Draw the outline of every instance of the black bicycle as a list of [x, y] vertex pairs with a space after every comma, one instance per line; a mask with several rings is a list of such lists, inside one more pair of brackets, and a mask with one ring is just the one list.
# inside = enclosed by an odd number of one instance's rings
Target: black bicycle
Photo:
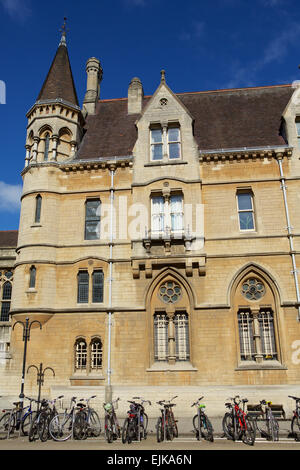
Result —
[[116, 414], [117, 405], [120, 398], [117, 398], [117, 399], [111, 402], [104, 403], [103, 406], [105, 413], [104, 421], [105, 423], [104, 427], [105, 437], [108, 443], [112, 443], [116, 439], [121, 437], [121, 430]]
[[202, 438], [213, 443], [214, 439], [213, 432], [213, 427], [211, 423], [204, 410], [205, 410], [206, 405], [199, 402], [205, 397], [202, 396], [195, 402], [190, 407], [197, 406], [197, 414], [193, 418], [193, 425], [197, 440], [201, 441], [201, 437]]
[[131, 401], [127, 400], [130, 404], [130, 408], [127, 413], [127, 417], [124, 422], [122, 432], [122, 442], [130, 444], [134, 440], [140, 441], [142, 439], [146, 439], [147, 437], [148, 416], [145, 411], [144, 403], [152, 404], [149, 400], [145, 400], [141, 397], [133, 397], [133, 400], [139, 400], [142, 402]]

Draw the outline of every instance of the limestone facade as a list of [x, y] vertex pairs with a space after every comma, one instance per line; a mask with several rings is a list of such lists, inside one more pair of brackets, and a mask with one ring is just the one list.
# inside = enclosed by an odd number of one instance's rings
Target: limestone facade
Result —
[[[13, 268], [13, 291], [9, 325], [28, 319], [41, 322], [33, 324], [27, 355], [27, 365], [41, 363], [54, 369], [55, 377], [45, 377], [44, 394], [55, 395], [58, 389], [72, 396], [78, 389], [91, 395], [96, 391], [100, 401], [111, 396], [121, 396], [124, 402], [136, 394], [154, 400], [178, 394], [178, 410], [183, 416], [192, 401], [206, 391], [215, 408], [232, 393], [239, 393], [257, 400], [272, 396], [289, 406], [287, 394], [296, 394], [300, 384], [300, 340], [298, 270], [300, 263], [300, 171], [297, 123], [300, 108], [295, 97], [299, 89], [285, 86], [179, 95], [170, 91], [163, 71], [159, 85], [152, 97], [145, 97], [139, 79], [134, 78], [129, 87], [128, 99], [100, 100], [99, 93], [102, 70], [98, 60], [89, 61], [88, 74], [94, 64], [83, 109], [61, 96], [45, 96], [29, 111], [20, 224]], [[274, 95], [265, 111], [264, 128], [249, 128], [250, 138], [240, 145], [240, 136], [236, 137], [236, 145], [220, 146], [221, 135], [234, 134], [230, 112], [219, 120], [229, 125], [219, 129], [218, 99], [234, 103], [238, 96], [247, 96], [259, 102], [271, 93], [278, 95], [280, 121], [276, 130], [268, 119], [273, 110]], [[22, 329], [19, 323], [11, 333], [9, 355], [1, 362], [2, 394], [18, 395], [23, 355]], [[210, 122], [212, 136], [210, 145], [199, 144], [198, 130], [201, 124], [192, 107], [198, 106], [204, 116], [216, 109], [215, 120]], [[35, 394], [36, 376], [28, 372], [26, 379], [26, 394]], [[244, 108], [234, 107], [234, 113], [246, 122]], [[210, 111], [200, 106], [210, 95]], [[128, 142], [127, 124], [133, 136], [132, 146]], [[107, 120], [110, 105], [111, 121]], [[121, 149], [122, 138], [127, 140]], [[200, 102], [189, 105], [196, 98]]]

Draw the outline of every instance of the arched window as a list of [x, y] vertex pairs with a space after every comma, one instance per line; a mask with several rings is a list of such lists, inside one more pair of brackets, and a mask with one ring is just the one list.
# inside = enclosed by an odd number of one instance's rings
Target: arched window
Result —
[[45, 144], [44, 157], [44, 161], [48, 161], [49, 153], [50, 139], [50, 135], [51, 134], [47, 133], [45, 135]]
[[239, 360], [241, 365], [254, 364], [263, 366], [271, 361], [279, 361], [278, 340], [277, 338], [278, 332], [276, 317], [276, 304], [273, 291], [267, 281], [257, 272], [249, 271], [237, 285], [234, 303], [237, 314], [237, 319], [239, 343]]
[[75, 370], [85, 370], [87, 365], [87, 346], [86, 342], [84, 338], [80, 338], [76, 340], [75, 345]]
[[100, 338], [93, 338], [91, 342], [90, 349], [91, 358], [90, 356], [91, 366], [91, 370], [93, 371], [97, 370], [102, 369], [102, 355], [103, 357], [102, 343]]
[[40, 223], [41, 217], [42, 198], [39, 194], [36, 198], [35, 216], [35, 223]]
[[3, 284], [2, 288], [2, 292], [1, 313], [1, 321], [9, 321], [9, 316], [10, 306], [11, 302], [12, 286], [11, 282], [7, 281]]
[[29, 287], [30, 288], [35, 288], [36, 284], [36, 267], [34, 266], [33, 265], [30, 269]]

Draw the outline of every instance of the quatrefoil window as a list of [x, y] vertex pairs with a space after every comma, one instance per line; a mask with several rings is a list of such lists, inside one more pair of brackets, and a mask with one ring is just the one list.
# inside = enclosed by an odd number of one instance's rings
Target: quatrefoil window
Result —
[[176, 303], [180, 298], [182, 294], [181, 287], [176, 283], [172, 281], [168, 281], [166, 282], [160, 286], [159, 292], [159, 296], [161, 300], [165, 303]]
[[242, 292], [243, 296], [247, 298], [249, 300], [254, 300], [252, 301], [258, 300], [264, 296], [265, 294], [265, 288], [262, 282], [259, 280], [255, 278], [249, 278], [249, 279], [242, 283]]
[[165, 106], [169, 103], [168, 102], [167, 98], [164, 98], [160, 99], [160, 102], [161, 106]]

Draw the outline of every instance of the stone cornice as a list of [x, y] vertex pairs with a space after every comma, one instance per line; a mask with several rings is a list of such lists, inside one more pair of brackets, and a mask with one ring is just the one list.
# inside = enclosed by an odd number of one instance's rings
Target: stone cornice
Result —
[[252, 161], [268, 159], [268, 160], [277, 159], [278, 156], [290, 158], [293, 152], [293, 147], [286, 145], [282, 146], [276, 146], [256, 147], [229, 149], [199, 150], [199, 163], [205, 163], [243, 161], [247, 161], [252, 160]]

